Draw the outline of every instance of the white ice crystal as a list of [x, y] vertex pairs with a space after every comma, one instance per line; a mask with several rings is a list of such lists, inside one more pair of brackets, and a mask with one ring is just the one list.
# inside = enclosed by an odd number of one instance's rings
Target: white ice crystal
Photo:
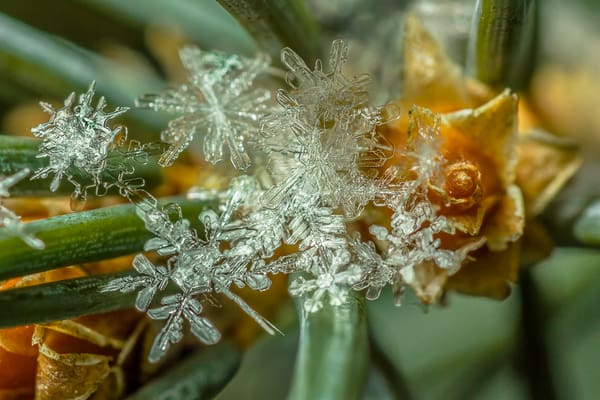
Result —
[[[2, 234], [8, 234], [8, 236], [13, 236], [18, 237], [31, 247], [35, 249], [43, 249], [45, 246], [43, 241], [37, 238], [32, 234], [27, 232], [25, 224], [21, 223], [21, 218], [12, 211], [4, 206], [0, 200], [0, 227], [2, 227]], [[28, 176], [31, 172], [29, 169], [24, 169], [10, 176], [0, 177], [0, 199], [8, 197], [10, 188], [23, 179]]]
[[162, 110], [180, 116], [170, 122], [168, 127], [161, 135], [162, 140], [171, 145], [158, 162], [163, 166], [170, 166], [182, 151], [186, 149], [196, 134], [203, 135], [204, 155], [209, 162], [215, 163], [223, 159], [223, 146], [227, 146], [233, 166], [237, 169], [244, 170], [251, 164], [245, 145], [246, 138], [256, 135], [259, 119], [266, 113], [270, 92], [264, 89], [251, 89], [254, 79], [269, 66], [269, 58], [264, 54], [260, 54], [253, 58], [246, 58], [214, 51], [203, 51], [195, 47], [184, 47], [180, 53], [181, 61], [187, 70], [189, 83], [156, 95], [144, 95], [135, 102], [139, 107], [148, 108], [157, 111]]
[[297, 296], [305, 296], [310, 293], [312, 295], [304, 301], [304, 310], [309, 313], [319, 311], [323, 306], [323, 299], [327, 295], [330, 304], [334, 306], [338, 306], [345, 303], [349, 293], [349, 289], [360, 280], [362, 274], [361, 267], [355, 264], [351, 264], [351, 255], [349, 251], [345, 249], [337, 249], [334, 251], [322, 251], [320, 257], [310, 257], [307, 270], [313, 274], [315, 278], [309, 279], [299, 277], [292, 281], [289, 288], [290, 294]]
[[[152, 361], [158, 360], [167, 350], [170, 345], [181, 338], [183, 320], [190, 322], [192, 332], [204, 343], [211, 344], [219, 340], [220, 335], [212, 323], [200, 315], [203, 305], [195, 298], [200, 295], [221, 294], [234, 302], [268, 332], [273, 333], [278, 330], [262, 317], [230, 289], [234, 286], [241, 287], [247, 286], [252, 289], [262, 291], [270, 287], [269, 271], [261, 257], [272, 251], [272, 246], [258, 242], [259, 231], [253, 235], [246, 233], [250, 226], [230, 221], [233, 214], [250, 193], [245, 191], [248, 181], [242, 177], [234, 181], [228, 200], [219, 214], [211, 210], [202, 211], [199, 218], [204, 227], [204, 235], [200, 236], [187, 220], [183, 218], [178, 207], [173, 205], [167, 207], [140, 211], [147, 229], [156, 236], [145, 244], [145, 251], [156, 251], [159, 255], [168, 256], [167, 267], [156, 267], [142, 255], [137, 255], [133, 265], [140, 274], [136, 277], [124, 277], [111, 282], [102, 289], [106, 291], [118, 291], [129, 292], [142, 288], [138, 294], [136, 308], [145, 311], [157, 293], [165, 289], [169, 281], [175, 284], [181, 294], [163, 297], [159, 308], [147, 310], [150, 318], [166, 320], [165, 326], [155, 340], [150, 357]], [[223, 246], [229, 242], [232, 246]]]
[[142, 144], [134, 140], [126, 142], [127, 130], [124, 126], [109, 127], [111, 120], [125, 113], [128, 107], [117, 107], [113, 112], [105, 112], [106, 104], [105, 98], [101, 96], [94, 108], [92, 102], [95, 92], [95, 82], [92, 82], [86, 93], [80, 95], [76, 105], [74, 92], [67, 97], [62, 108], [56, 109], [48, 103], [41, 103], [42, 108], [51, 115], [49, 121], [34, 127], [31, 132], [42, 139], [37, 157], [47, 159], [48, 165], [35, 170], [31, 179], [39, 179], [54, 175], [50, 187], [50, 191], [57, 191], [64, 176], [74, 187], [72, 198], [77, 201], [84, 201], [92, 189], [97, 197], [107, 193], [109, 189], [116, 188], [121, 195], [134, 202], [140, 202], [150, 197], [143, 189], [145, 182], [143, 178], [134, 176], [136, 166], [149, 162], [149, 156], [156, 151], [156, 144]]
[[32, 129], [34, 135], [43, 139], [39, 147], [39, 157], [48, 159], [49, 165], [35, 171], [31, 179], [45, 178], [52, 174], [54, 175], [50, 188], [53, 192], [57, 190], [64, 175], [75, 187], [75, 196], [85, 197], [87, 190], [93, 188], [101, 189], [102, 174], [106, 166], [106, 162], [109, 151], [120, 143], [122, 127], [110, 128], [108, 124], [110, 120], [126, 112], [129, 108], [123, 107], [118, 107], [112, 112], [105, 113], [106, 102], [104, 96], [100, 98], [95, 108], [91, 105], [95, 90], [95, 85], [93, 81], [86, 93], [80, 95], [77, 104], [75, 104], [75, 92], [71, 93], [66, 99], [62, 108], [56, 109], [50, 104], [42, 102], [41, 107], [51, 115], [50, 120]]
[[289, 93], [281, 89], [278, 93], [278, 102], [287, 109], [301, 112], [305, 121], [309, 123], [314, 123], [320, 120], [329, 121], [346, 117], [368, 107], [368, 87], [370, 83], [370, 76], [365, 74], [349, 79], [343, 73], [342, 69], [348, 58], [348, 46], [343, 40], [335, 40], [331, 47], [328, 62], [330, 70], [324, 72], [321, 60], [316, 61], [314, 70], [310, 69], [298, 54], [288, 47], [281, 51], [281, 61], [289, 70], [286, 80], [288, 84], [293, 90]]
[[[265, 116], [267, 95], [260, 91], [246, 92], [255, 76], [266, 67], [266, 60], [251, 60], [188, 48], [182, 50], [182, 59], [190, 75], [190, 84], [157, 96], [145, 96], [140, 101], [141, 105], [182, 115], [171, 123], [162, 138], [172, 146], [163, 156], [162, 164], [170, 164], [187, 145], [197, 129], [206, 129], [205, 153], [210, 162], [221, 159], [223, 143], [229, 146], [234, 166], [244, 168], [249, 160], [243, 146], [248, 132], [257, 151], [255, 176], [241, 176], [233, 180], [227, 192], [218, 194], [195, 190], [194, 197], [223, 200], [218, 212], [206, 209], [198, 216], [205, 230], [201, 236], [175, 207], [145, 207], [140, 213], [148, 229], [155, 237], [146, 243], [145, 249], [167, 258], [166, 265], [157, 267], [140, 254], [133, 263], [140, 276], [122, 278], [107, 285], [103, 290], [139, 291], [136, 306], [145, 311], [170, 281], [179, 293], [161, 298], [161, 306], [147, 310], [150, 317], [167, 321], [154, 343], [151, 355], [153, 362], [164, 355], [170, 345], [182, 339], [184, 320], [189, 322], [192, 332], [205, 344], [219, 340], [219, 333], [210, 321], [201, 316], [203, 301], [213, 294], [220, 294], [233, 301], [269, 333], [277, 332], [274, 327], [232, 291], [232, 287], [247, 287], [261, 292], [269, 288], [272, 274], [297, 274], [290, 284], [289, 293], [303, 298], [303, 309], [306, 313], [317, 312], [327, 304], [338, 306], [345, 303], [352, 290], [366, 290], [367, 299], [376, 299], [384, 286], [391, 285], [397, 293], [409, 282], [412, 269], [425, 262], [432, 262], [453, 274], [474, 246], [454, 250], [442, 248], [439, 233], [453, 233], [452, 227], [428, 199], [431, 178], [437, 174], [443, 161], [438, 148], [437, 125], [422, 133], [402, 155], [406, 160], [406, 171], [398, 175], [392, 170], [379, 174], [393, 149], [376, 131], [383, 121], [378, 110], [369, 106], [366, 76], [348, 79], [342, 70], [349, 49], [341, 40], [332, 44], [328, 70], [318, 61], [312, 70], [290, 49], [282, 50], [282, 62], [290, 70], [287, 79], [290, 88], [277, 93], [278, 107]], [[374, 244], [351, 234], [350, 222], [361, 216], [367, 204], [389, 208], [393, 214], [390, 228], [371, 226], [371, 234], [387, 247], [384, 252], [378, 252]]]

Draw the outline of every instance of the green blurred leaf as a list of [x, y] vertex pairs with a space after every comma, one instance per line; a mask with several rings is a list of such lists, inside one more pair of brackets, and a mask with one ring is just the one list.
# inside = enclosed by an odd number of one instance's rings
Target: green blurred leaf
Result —
[[[29, 88], [45, 96], [52, 95], [63, 99], [72, 91], [85, 90], [94, 79], [97, 83], [97, 92], [107, 97], [109, 106], [123, 105], [133, 107], [133, 101], [138, 94], [160, 89], [164, 85], [161, 81], [120, 64], [92, 53], [60, 38], [46, 34], [0, 13], [0, 77], [8, 78], [23, 87]], [[154, 113], [145, 113], [140, 110], [132, 109], [127, 116], [146, 126], [150, 125], [158, 127], [164, 125], [161, 117]]]
[[585, 210], [575, 223], [574, 228], [574, 233], [576, 238], [583, 243], [596, 246], [600, 245], [600, 200], [597, 200], [588, 207]]
[[380, 300], [367, 303], [369, 321], [374, 339], [391, 360], [396, 368], [402, 371], [415, 398], [444, 398], [453, 399], [464, 390], [464, 386], [472, 383], [468, 378], [480, 378], [473, 374], [473, 370], [479, 370], [490, 361], [494, 361], [513, 344], [516, 336], [518, 320], [515, 315], [518, 298], [512, 296], [502, 302], [452, 294], [447, 297], [447, 307], [431, 306], [426, 312], [415, 295], [410, 292], [400, 308], [393, 306], [391, 291], [384, 291]]
[[301, 0], [217, 0], [221, 5], [252, 35], [262, 49], [271, 55], [274, 60], [279, 60], [280, 51], [284, 47], [290, 47], [302, 57], [309, 66], [319, 57], [319, 39], [318, 26], [308, 11], [305, 2]]
[[100, 292], [100, 288], [114, 279], [132, 274], [133, 272], [117, 273], [65, 280], [27, 287], [0, 291], [0, 328], [47, 322], [72, 318], [80, 316], [117, 310], [131, 308], [135, 301], [136, 293], [110, 292], [106, 293]]
[[533, 71], [536, 53], [536, 43], [538, 12], [535, 0], [478, 0], [475, 9], [469, 41], [466, 67], [467, 73], [496, 88], [510, 87], [515, 91], [526, 87]]
[[[142, 251], [144, 243], [153, 236], [146, 230], [144, 223], [136, 214], [135, 206], [129, 204], [58, 216], [26, 224], [26, 230], [45, 242], [45, 249], [40, 251], [33, 250], [18, 238], [3, 236], [3, 228], [0, 228], [0, 280], [16, 277], [76, 264], [102, 260]], [[204, 209], [209, 206], [209, 202], [202, 202], [177, 199], [171, 199], [164, 202], [178, 202], [185, 216], [196, 226], [200, 225], [197, 216]]]
[[194, 399], [211, 398], [231, 380], [240, 363], [240, 352], [228, 343], [221, 343], [198, 351], [194, 354], [180, 361], [171, 369], [164, 374], [146, 384], [139, 390], [126, 399], [130, 400], [173, 399]]
[[359, 398], [366, 380], [368, 368], [368, 345], [366, 315], [364, 299], [353, 294], [348, 297], [348, 303], [338, 306], [331, 306], [326, 301], [323, 308], [317, 312], [303, 314], [300, 319], [300, 332], [299, 345], [289, 399], [297, 400], [312, 399], [332, 400], [337, 399], [346, 400]]
[[215, 49], [243, 54], [252, 54], [256, 49], [256, 45], [251, 38], [228, 13], [219, 6], [216, 2], [210, 1], [182, 0], [129, 0], [125, 1], [119, 0], [77, 0], [82, 3], [97, 10], [108, 14], [115, 18], [127, 19], [143, 25], [159, 24], [181, 28], [199, 45], [207, 49]]

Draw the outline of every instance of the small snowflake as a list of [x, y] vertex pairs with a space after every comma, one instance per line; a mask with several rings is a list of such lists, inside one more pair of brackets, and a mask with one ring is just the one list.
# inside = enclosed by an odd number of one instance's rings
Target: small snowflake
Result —
[[64, 175], [75, 187], [74, 197], [85, 197], [87, 190], [91, 188], [102, 190], [102, 176], [107, 164], [107, 158], [111, 149], [119, 146], [122, 142], [121, 127], [112, 128], [108, 126], [110, 120], [119, 116], [129, 109], [125, 107], [118, 107], [112, 112], [105, 113], [106, 103], [104, 97], [100, 98], [95, 108], [91, 105], [95, 90], [95, 85], [93, 81], [86, 93], [80, 95], [76, 106], [75, 93], [71, 93], [66, 99], [62, 108], [56, 109], [48, 103], [41, 103], [42, 108], [51, 115], [50, 120], [32, 129], [34, 135], [43, 139], [39, 147], [39, 157], [48, 159], [49, 166], [37, 169], [31, 179], [46, 178], [51, 174], [55, 175], [50, 187], [53, 192], [57, 190]]
[[[21, 222], [21, 218], [9, 209], [2, 205], [0, 200], [0, 226], [4, 232], [11, 236], [18, 237], [31, 247], [39, 250], [44, 249], [45, 245], [43, 241], [37, 238], [33, 234], [26, 232], [26, 225]], [[30, 174], [30, 169], [24, 169], [12, 175], [4, 177], [0, 177], [0, 199], [8, 197], [10, 188]]]
[[319, 311], [323, 306], [323, 298], [328, 295], [329, 303], [333, 306], [338, 306], [345, 303], [350, 289], [355, 284], [361, 279], [362, 274], [360, 266], [355, 264], [350, 263], [351, 254], [348, 250], [339, 249], [335, 251], [324, 253], [323, 257], [314, 257], [310, 259], [311, 264], [308, 269], [316, 276], [312, 279], [306, 279], [300, 276], [291, 282], [289, 289], [290, 294], [303, 297], [311, 292], [311, 296], [304, 300], [304, 310], [309, 313]]
[[149, 317], [156, 319], [166, 319], [165, 326], [154, 342], [150, 357], [153, 362], [163, 356], [171, 344], [181, 340], [184, 319], [189, 322], [193, 333], [203, 342], [209, 344], [219, 340], [220, 334], [208, 320], [200, 316], [202, 306], [196, 297], [213, 293], [220, 293], [234, 302], [270, 334], [279, 331], [262, 317], [236, 294], [231, 291], [231, 286], [246, 287], [260, 291], [268, 289], [271, 282], [267, 275], [273, 269], [268, 269], [262, 258], [273, 254], [273, 237], [266, 244], [259, 240], [260, 234], [250, 222], [230, 222], [233, 214], [249, 195], [249, 180], [242, 177], [234, 181], [227, 201], [219, 214], [211, 210], [204, 211], [198, 216], [204, 227], [204, 235], [199, 236], [188, 220], [183, 218], [179, 207], [173, 205], [162, 208], [137, 209], [147, 228], [155, 237], [149, 240], [144, 247], [146, 251], [156, 251], [159, 255], [168, 256], [167, 267], [155, 267], [143, 254], [135, 257], [134, 266], [140, 275], [117, 279], [106, 285], [102, 290], [128, 292], [140, 289], [135, 306], [141, 310], [146, 310], [156, 294], [172, 282], [179, 288], [180, 294], [162, 298], [162, 307], [148, 310]]
[[257, 132], [258, 120], [266, 113], [270, 92], [263, 89], [250, 90], [254, 79], [268, 67], [269, 59], [263, 53], [252, 59], [216, 52], [206, 52], [194, 47], [184, 47], [179, 54], [183, 64], [187, 70], [189, 84], [185, 84], [176, 89], [167, 90], [160, 95], [144, 95], [135, 102], [139, 107], [148, 108], [156, 111], [163, 110], [180, 116], [170, 122], [167, 130], [163, 131], [161, 139], [171, 145], [158, 162], [163, 166], [170, 166], [181, 152], [187, 148], [197, 132], [204, 135], [204, 157], [210, 162], [215, 163], [223, 159], [223, 145], [228, 147], [232, 164], [237, 169], [245, 170], [250, 164], [250, 159], [245, 148], [245, 140]]

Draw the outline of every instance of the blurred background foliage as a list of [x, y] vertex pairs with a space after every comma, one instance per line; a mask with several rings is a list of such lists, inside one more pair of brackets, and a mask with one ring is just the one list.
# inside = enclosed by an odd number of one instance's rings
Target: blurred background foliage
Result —
[[[393, 308], [389, 293], [367, 306], [373, 353], [386, 355], [374, 359], [363, 399], [394, 398], [398, 393], [420, 399], [508, 399], [544, 398], [595, 399], [600, 395], [597, 362], [600, 358], [600, 249], [600, 209], [596, 202], [600, 199], [600, 112], [600, 3], [594, 0], [544, 0], [539, 2], [539, 35], [535, 52], [536, 66], [526, 94], [552, 131], [580, 143], [584, 157], [582, 169], [541, 218], [558, 245], [549, 259], [528, 268], [521, 283], [507, 300], [500, 302], [451, 294], [445, 299], [446, 307], [435, 306], [425, 310], [410, 297], [402, 308]], [[107, 97], [110, 104], [132, 106], [135, 96], [161, 88], [165, 81], [180, 81], [183, 77], [176, 50], [184, 43], [194, 43], [202, 47], [252, 55], [259, 46], [217, 2], [206, 0], [3, 0], [0, 4], [0, 132], [13, 135], [29, 135], [29, 129], [47, 118], [36, 104], [41, 100], [59, 103], [70, 91], [83, 89], [93, 80], [97, 81], [98, 93]], [[320, 24], [324, 48], [333, 36], [350, 40], [352, 70], [370, 72], [375, 78], [374, 100], [379, 103], [401, 95], [400, 81], [402, 16], [410, 8], [446, 47], [456, 62], [464, 64], [467, 57], [467, 39], [475, 1], [312, 0], [308, 3]], [[297, 324], [292, 304], [286, 303], [280, 308], [279, 324], [288, 327], [286, 337], [261, 338], [243, 357], [239, 371], [218, 398], [283, 398], [287, 395], [297, 344]], [[133, 138], [156, 139], [166, 120], [161, 115], [134, 110], [125, 117]]]

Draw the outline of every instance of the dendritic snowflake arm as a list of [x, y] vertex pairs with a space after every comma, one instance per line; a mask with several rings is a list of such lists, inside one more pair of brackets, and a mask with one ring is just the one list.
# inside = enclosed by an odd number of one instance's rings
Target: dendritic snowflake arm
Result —
[[246, 138], [256, 135], [259, 119], [267, 113], [270, 91], [262, 89], [250, 89], [255, 78], [266, 70], [270, 61], [267, 55], [260, 54], [253, 58], [248, 58], [216, 52], [203, 51], [194, 47], [184, 47], [179, 54], [188, 74], [188, 83], [177, 88], [168, 90], [158, 95], [145, 95], [137, 99], [136, 103], [139, 107], [152, 109], [156, 111], [163, 110], [180, 116], [170, 122], [168, 127], [161, 135], [162, 140], [170, 145], [159, 161], [162, 166], [170, 166], [182, 151], [186, 149], [197, 132], [204, 136], [204, 155], [207, 161], [215, 163], [223, 159], [223, 147], [227, 146], [232, 164], [236, 169], [245, 170], [250, 164], [250, 158], [246, 150]]
[[162, 306], [148, 311], [148, 316], [153, 319], [162, 320], [166, 320], [165, 324], [155, 339], [149, 355], [150, 362], [156, 362], [162, 358], [166, 353], [171, 345], [179, 342], [183, 337], [183, 323], [186, 319], [190, 324], [192, 333], [203, 343], [209, 345], [217, 343], [222, 336], [219, 332], [209, 320], [200, 316], [202, 309], [202, 305], [189, 294], [178, 294], [170, 296], [164, 297], [161, 302]]
[[321, 119], [325, 121], [338, 120], [349, 116], [368, 106], [368, 88], [370, 84], [370, 77], [366, 74], [350, 79], [343, 75], [342, 68], [347, 61], [348, 53], [348, 46], [343, 40], [335, 40], [332, 44], [328, 61], [330, 69], [329, 73], [324, 71], [321, 61], [317, 60], [314, 70], [310, 69], [298, 54], [288, 48], [283, 49], [281, 53], [281, 61], [290, 71], [286, 79], [287, 83], [295, 90], [289, 93], [281, 91], [278, 97], [279, 103], [286, 108], [291, 109], [302, 107], [305, 113], [304, 117], [308, 121], [314, 121]]
[[[26, 225], [22, 223], [21, 218], [12, 211], [4, 206], [0, 200], [0, 226], [4, 232], [0, 232], [0, 234], [4, 233], [10, 236], [18, 237], [31, 247], [39, 250], [44, 249], [45, 245], [43, 241], [37, 238], [32, 234], [27, 232]], [[32, 172], [26, 168], [12, 175], [4, 177], [0, 177], [0, 199], [3, 198], [9, 197], [10, 188], [29, 175]]]
[[212, 210], [205, 210], [198, 217], [204, 226], [204, 234], [200, 235], [192, 228], [190, 222], [182, 217], [179, 207], [172, 205], [160, 208], [138, 209], [140, 217], [144, 220], [147, 229], [155, 236], [146, 243], [145, 249], [168, 257], [167, 267], [157, 267], [141, 254], [135, 257], [134, 264], [139, 276], [122, 278], [109, 283], [103, 290], [139, 291], [135, 307], [143, 311], [150, 306], [153, 298], [171, 282], [181, 292], [177, 295], [161, 298], [162, 306], [147, 311], [151, 318], [165, 320], [165, 326], [156, 339], [153, 348], [151, 358], [156, 360], [163, 355], [172, 344], [180, 340], [183, 334], [183, 323], [187, 320], [193, 333], [204, 343], [214, 343], [221, 336], [210, 321], [200, 315], [202, 308], [200, 300], [204, 295], [219, 293], [235, 303], [269, 333], [273, 334], [280, 331], [251, 307], [238, 295], [232, 291], [232, 286], [247, 287], [260, 291], [268, 289], [271, 283], [268, 274], [275, 272], [267, 268], [264, 258], [271, 257], [275, 249], [281, 242], [283, 227], [280, 220], [268, 210], [261, 211], [261, 215], [269, 216], [278, 227], [270, 227], [269, 238], [263, 242], [259, 226], [269, 226], [269, 222], [256, 215], [252, 218], [235, 220], [234, 217], [241, 205], [248, 202], [248, 198], [256, 196], [254, 179], [242, 176], [233, 181], [226, 200], [218, 213]]
[[110, 282], [100, 290], [104, 292], [113, 291], [130, 292], [142, 287], [137, 296], [135, 306], [139, 311], [146, 311], [150, 305], [157, 292], [165, 289], [169, 281], [170, 276], [168, 270], [163, 266], [156, 266], [152, 263], [142, 254], [137, 254], [133, 261], [133, 266], [140, 275], [129, 277], [120, 278]]
[[396, 271], [394, 267], [389, 265], [384, 261], [382, 256], [376, 250], [375, 245], [371, 242], [364, 242], [358, 239], [354, 239], [350, 243], [355, 260], [354, 263], [360, 266], [362, 271], [362, 277], [355, 283], [354, 287], [357, 291], [366, 289], [365, 297], [369, 300], [376, 300], [380, 296], [382, 289], [386, 286], [395, 282], [395, 277]]

